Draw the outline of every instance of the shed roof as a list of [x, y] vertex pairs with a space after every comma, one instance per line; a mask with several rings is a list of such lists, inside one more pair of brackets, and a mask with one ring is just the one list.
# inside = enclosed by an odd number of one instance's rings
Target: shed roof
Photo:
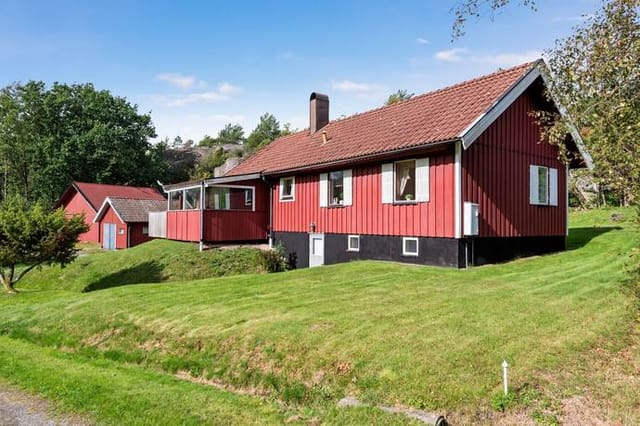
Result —
[[[528, 63], [414, 97], [408, 100], [345, 118], [332, 121], [318, 131], [310, 133], [309, 129], [279, 138], [257, 152], [224, 176], [229, 176], [253, 173], [275, 173], [325, 164], [331, 164], [344, 160], [364, 158], [373, 155], [420, 147], [447, 141], [460, 140], [468, 130], [476, 124], [541, 62]], [[325, 131], [326, 141], [322, 139]]]
[[138, 187], [121, 185], [99, 184], [73, 181], [71, 185], [54, 205], [55, 208], [62, 206], [69, 195], [75, 191], [81, 194], [87, 201], [96, 213], [107, 197], [142, 199], [159, 200], [165, 200], [164, 196], [155, 188], [145, 187]]
[[166, 200], [137, 199], [127, 198], [107, 197], [98, 211], [93, 222], [99, 222], [109, 206], [113, 209], [121, 220], [126, 223], [133, 223], [148, 222], [148, 215], [150, 211], [165, 211], [167, 207]]

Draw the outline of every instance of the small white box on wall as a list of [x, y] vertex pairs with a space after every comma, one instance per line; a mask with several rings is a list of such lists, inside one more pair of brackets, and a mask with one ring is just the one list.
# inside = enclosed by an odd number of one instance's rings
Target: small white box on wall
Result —
[[475, 236], [479, 234], [479, 204], [466, 202], [464, 204], [464, 235], [469, 236]]

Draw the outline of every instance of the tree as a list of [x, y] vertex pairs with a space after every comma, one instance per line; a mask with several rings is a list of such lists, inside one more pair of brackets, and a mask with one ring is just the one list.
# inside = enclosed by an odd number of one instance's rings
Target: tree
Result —
[[[638, 139], [640, 132], [640, 74], [638, 66], [640, 62], [640, 23], [639, 14], [640, 0], [612, 0], [580, 26], [567, 38], [557, 41], [555, 47], [546, 53], [553, 78], [548, 91], [559, 104], [566, 108], [580, 131], [595, 164], [595, 177], [602, 183], [617, 191], [625, 202], [640, 201], [640, 145]], [[539, 120], [543, 126], [545, 137], [551, 142], [563, 146], [568, 124], [558, 113], [538, 113]]]
[[82, 215], [75, 215], [70, 218], [66, 218], [64, 210], [60, 209], [53, 211], [46, 210], [39, 204], [29, 206], [25, 200], [19, 197], [12, 197], [0, 206], [0, 280], [8, 293], [16, 293], [15, 285], [30, 271], [43, 265], [49, 265], [58, 264], [62, 267], [74, 260], [77, 254], [75, 247], [80, 234], [89, 230]]
[[258, 124], [248, 137], [245, 144], [250, 152], [268, 144], [277, 138], [281, 135], [280, 124], [276, 118], [271, 113], [266, 113], [261, 116]]
[[227, 158], [227, 155], [222, 147], [218, 147], [211, 152], [195, 165], [194, 169], [190, 176], [190, 180], [208, 179], [214, 176], [214, 169], [224, 164]]
[[385, 105], [392, 105], [399, 102], [410, 99], [414, 96], [414, 93], [410, 93], [409, 94], [407, 90], [399, 90], [394, 93], [390, 95], [385, 103]]
[[232, 124], [228, 123], [223, 129], [219, 131], [217, 138], [217, 144], [221, 145], [232, 144], [242, 144], [245, 140], [244, 135], [244, 131], [241, 125], [237, 124]]
[[31, 81], [25, 84], [14, 84], [0, 89], [0, 155], [2, 171], [6, 173], [2, 180], [3, 186], [0, 196], [18, 194], [32, 202], [38, 200], [47, 205], [59, 197], [72, 180], [117, 184], [130, 184], [147, 185], [155, 181], [149, 138], [155, 137], [155, 131], [149, 115], [138, 113], [137, 107], [105, 90], [98, 91], [90, 84], [69, 85], [56, 83], [48, 89], [43, 82]]
[[203, 147], [209, 147], [213, 146], [218, 143], [217, 142], [216, 138], [214, 138], [206, 134], [205, 134], [203, 138], [198, 142], [198, 146]]
[[[487, 13], [492, 21], [494, 19], [496, 12], [513, 2], [513, 0], [463, 0], [455, 4], [457, 5], [452, 8], [455, 17], [452, 29], [452, 38], [455, 39], [462, 37], [465, 33], [464, 27], [469, 17], [479, 17]], [[535, 0], [518, 0], [518, 3], [533, 10], [536, 10]]]

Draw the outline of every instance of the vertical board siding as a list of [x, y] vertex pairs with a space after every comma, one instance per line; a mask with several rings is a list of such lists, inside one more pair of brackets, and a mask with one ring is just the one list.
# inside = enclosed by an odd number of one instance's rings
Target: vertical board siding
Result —
[[75, 214], [85, 214], [85, 223], [90, 226], [89, 231], [79, 235], [79, 241], [86, 242], [92, 242], [97, 243], [99, 242], [100, 234], [97, 223], [93, 223], [96, 214], [93, 209], [84, 198], [81, 194], [76, 191], [69, 201], [64, 207], [65, 213], [69, 217]]
[[144, 243], [153, 239], [154, 238], [147, 235], [143, 234], [143, 227], [148, 225], [146, 223], [128, 223], [130, 239], [129, 247], [131, 247]]
[[[268, 209], [269, 199], [269, 194], [266, 184], [260, 180], [236, 182], [232, 185], [249, 186], [255, 187], [255, 210], [204, 210], [203, 215], [204, 230], [203, 235], [205, 241], [210, 242], [235, 241], [263, 240], [267, 239], [269, 213]], [[198, 242], [200, 238], [200, 210], [187, 210], [183, 211], [167, 211], [167, 227], [166, 238], [174, 240]], [[244, 193], [240, 192], [230, 199], [232, 207], [245, 208]]]
[[116, 225], [116, 249], [127, 249], [127, 238], [128, 226], [120, 220], [112, 208], [108, 206], [100, 221], [97, 225], [99, 225], [100, 242], [101, 246], [103, 242], [103, 224], [107, 223]]
[[[485, 237], [560, 236], [566, 233], [566, 167], [558, 159], [558, 149], [546, 143], [540, 143], [540, 132], [534, 118], [529, 114], [537, 109], [529, 92], [525, 92], [463, 153], [462, 162], [463, 201], [478, 203], [480, 212], [480, 223], [479, 236]], [[560, 201], [558, 207], [529, 205], [529, 165], [540, 165], [558, 169], [558, 193]]]
[[382, 204], [382, 164], [352, 167], [353, 204], [349, 206], [333, 207], [319, 207], [319, 173], [303, 175], [296, 175], [295, 202], [282, 202], [278, 201], [279, 181], [273, 185], [272, 193], [274, 198], [273, 227], [275, 232], [308, 232], [312, 221], [316, 226], [316, 232], [323, 233], [439, 237], [454, 237], [454, 194], [453, 189], [454, 167], [454, 157], [452, 152], [430, 156], [429, 179], [430, 201], [411, 204]]

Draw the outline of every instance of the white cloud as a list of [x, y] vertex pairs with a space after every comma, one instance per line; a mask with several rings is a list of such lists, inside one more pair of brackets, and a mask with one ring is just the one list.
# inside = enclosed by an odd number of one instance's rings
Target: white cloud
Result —
[[163, 95], [152, 95], [150, 98], [154, 103], [170, 107], [180, 107], [191, 104], [198, 103], [212, 103], [226, 101], [230, 100], [233, 96], [242, 92], [242, 89], [227, 82], [221, 82], [214, 90], [182, 94], [173, 96]]
[[206, 87], [206, 83], [202, 81], [196, 79], [196, 77], [191, 75], [183, 75], [179, 73], [162, 73], [155, 76], [156, 80], [162, 81], [172, 86], [177, 87], [184, 90], [189, 89], [195, 87]]
[[436, 52], [434, 56], [436, 60], [444, 62], [458, 62], [463, 59], [461, 54], [467, 53], [467, 48], [452, 48], [454, 49], [445, 50]]
[[503, 53], [484, 55], [472, 56], [470, 59], [475, 62], [486, 63], [501, 67], [509, 67], [518, 65], [538, 59], [542, 56], [542, 51], [531, 50], [526, 52], [516, 53]]
[[362, 83], [356, 82], [349, 80], [343, 80], [339, 81], [331, 81], [331, 87], [335, 90], [343, 92], [355, 92], [359, 93], [374, 92], [384, 90], [384, 86], [378, 84], [370, 83]]
[[421, 45], [425, 45], [430, 44], [430, 41], [424, 38], [420, 37], [419, 36], [416, 40], [417, 43]]
[[584, 14], [586, 15], [576, 16], [560, 16], [554, 17], [550, 20], [553, 22], [580, 22], [585, 21], [593, 17], [595, 15], [591, 14]]

